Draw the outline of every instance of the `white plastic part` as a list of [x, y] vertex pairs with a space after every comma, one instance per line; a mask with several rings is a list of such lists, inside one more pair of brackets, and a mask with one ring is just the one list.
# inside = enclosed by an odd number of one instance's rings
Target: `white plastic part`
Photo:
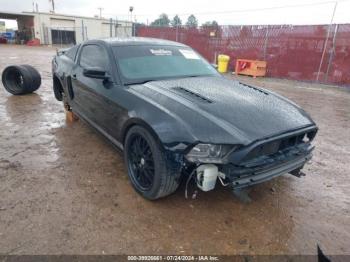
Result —
[[222, 186], [226, 186], [225, 187], [229, 185], [231, 184], [229, 183], [225, 183], [224, 180], [226, 177], [226, 175], [224, 173], [220, 172], [218, 172], [218, 178], [222, 185]]
[[197, 186], [203, 191], [209, 191], [214, 189], [215, 187], [217, 178], [219, 174], [217, 166], [212, 164], [207, 164], [199, 166], [196, 170], [197, 176]]

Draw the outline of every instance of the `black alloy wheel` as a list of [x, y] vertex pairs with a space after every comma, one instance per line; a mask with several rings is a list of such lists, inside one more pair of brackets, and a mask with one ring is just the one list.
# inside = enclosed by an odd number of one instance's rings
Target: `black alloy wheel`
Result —
[[128, 166], [130, 171], [130, 175], [134, 178], [134, 180], [137, 184], [142, 190], [148, 190], [152, 187], [154, 178], [155, 169], [154, 165], [154, 161], [151, 149], [145, 138], [138, 134], [134, 134], [131, 139], [129, 146], [130, 146], [130, 150], [128, 152]]
[[181, 177], [181, 172], [171, 167], [166, 156], [165, 150], [160, 141], [153, 132], [143, 126], [135, 125], [130, 128], [127, 133], [124, 142], [124, 159], [130, 181], [134, 188], [140, 195], [149, 200], [155, 200], [166, 196], [176, 191], [179, 185]]

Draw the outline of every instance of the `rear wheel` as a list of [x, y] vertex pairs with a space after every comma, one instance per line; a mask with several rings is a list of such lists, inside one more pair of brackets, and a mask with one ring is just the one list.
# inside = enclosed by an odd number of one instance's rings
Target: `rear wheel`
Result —
[[178, 188], [179, 182], [179, 175], [176, 171], [172, 171], [168, 166], [163, 149], [158, 141], [152, 136], [148, 130], [140, 126], [134, 126], [128, 132], [125, 140], [124, 151], [124, 157], [129, 177], [133, 186], [137, 192], [147, 199], [154, 200], [168, 195], [174, 192]]
[[56, 76], [54, 76], [53, 79], [53, 87], [54, 95], [56, 99], [57, 100], [59, 101], [63, 101], [63, 88], [61, 83], [58, 77]]

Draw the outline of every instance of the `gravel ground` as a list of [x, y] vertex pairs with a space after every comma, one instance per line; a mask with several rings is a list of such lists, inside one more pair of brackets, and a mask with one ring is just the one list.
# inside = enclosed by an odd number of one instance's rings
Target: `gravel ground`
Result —
[[316, 148], [313, 161], [303, 169], [307, 175], [302, 178], [285, 175], [268, 182], [252, 187], [251, 195], [253, 203], [245, 204], [238, 201], [227, 188], [218, 187], [209, 193], [200, 192], [196, 200], [185, 200], [183, 186], [173, 195], [155, 202], [146, 201], [133, 191], [125, 171], [122, 155], [83, 122], [66, 123], [62, 105], [53, 98], [51, 78], [51, 59], [55, 53], [54, 48], [9, 46], [0, 45], [0, 72], [9, 64], [31, 64], [39, 70], [43, 79], [42, 87], [34, 94], [23, 96], [14, 96], [7, 94], [0, 83], [0, 254], [316, 254], [316, 243], [320, 244], [326, 254], [350, 254], [350, 176], [350, 92], [342, 88], [269, 78], [258, 79], [239, 77], [242, 81], [257, 84], [290, 98], [308, 111], [321, 128], [315, 141]]

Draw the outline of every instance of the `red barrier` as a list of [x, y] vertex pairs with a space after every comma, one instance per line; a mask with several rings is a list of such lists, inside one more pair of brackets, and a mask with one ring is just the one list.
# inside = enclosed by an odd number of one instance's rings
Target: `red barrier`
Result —
[[31, 46], [39, 46], [40, 44], [40, 39], [34, 38], [36, 39], [30, 40], [26, 43], [26, 45]]
[[[296, 26], [286, 25], [252, 26], [223, 26], [212, 28], [194, 28], [152, 27], [139, 27], [137, 31], [138, 36], [161, 38], [181, 42], [190, 46], [196, 50], [204, 57], [211, 62], [215, 62], [215, 57], [219, 54], [225, 54], [231, 56], [230, 65], [230, 69], [233, 69], [237, 58], [267, 61], [267, 75], [273, 77], [278, 77], [298, 80], [315, 81], [326, 83], [331, 83], [341, 85], [350, 85], [350, 33], [350, 24], [330, 25], [318, 25]], [[321, 64], [322, 54], [325, 47], [325, 53]], [[327, 30], [331, 31], [327, 40]]]

